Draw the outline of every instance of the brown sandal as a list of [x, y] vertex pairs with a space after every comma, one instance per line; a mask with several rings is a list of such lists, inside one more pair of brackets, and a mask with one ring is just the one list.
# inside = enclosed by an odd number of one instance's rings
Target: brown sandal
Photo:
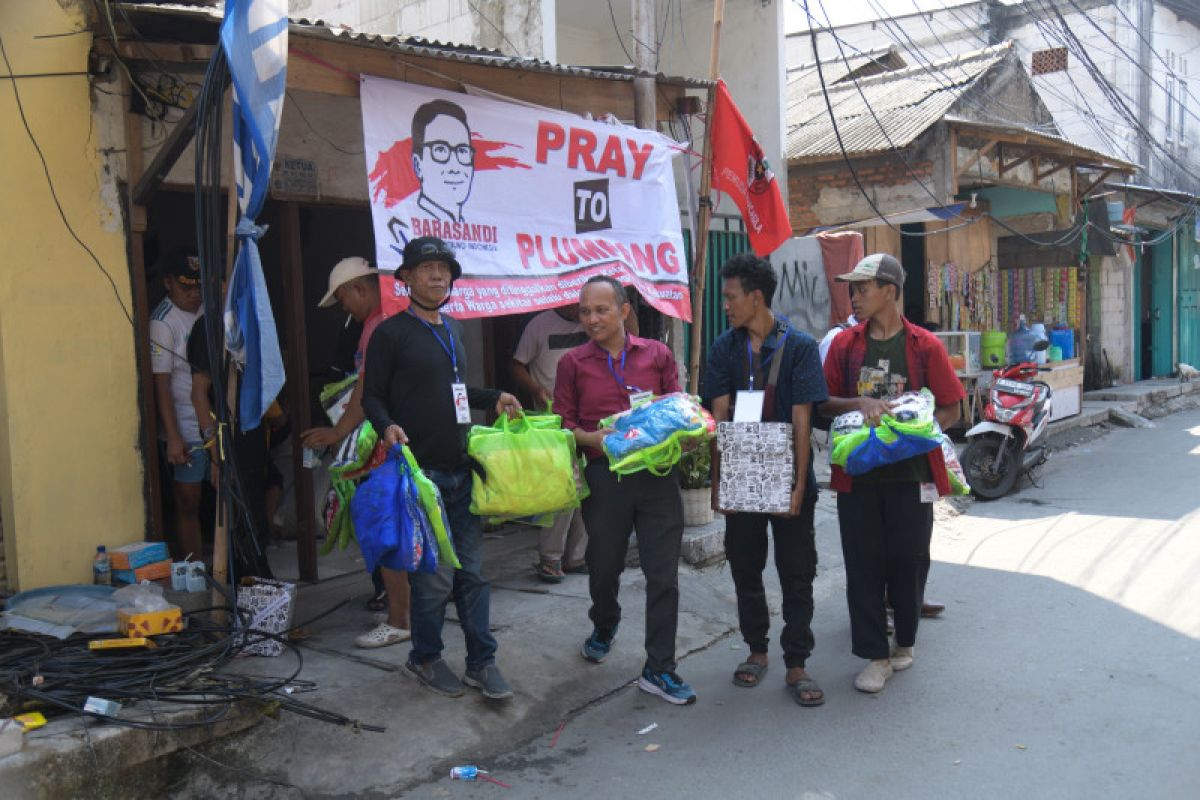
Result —
[[562, 570], [560, 561], [543, 559], [534, 565], [534, 570], [537, 576], [543, 581], [549, 583], [560, 583], [564, 581], [565, 575]]

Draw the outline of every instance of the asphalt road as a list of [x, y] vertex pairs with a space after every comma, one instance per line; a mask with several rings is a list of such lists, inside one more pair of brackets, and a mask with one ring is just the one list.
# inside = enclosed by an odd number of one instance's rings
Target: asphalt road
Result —
[[[878, 697], [855, 692], [851, 681], [862, 663], [851, 655], [845, 605], [837, 591], [819, 599], [814, 624], [818, 647], [808, 666], [826, 690], [828, 701], [821, 709], [799, 708], [785, 694], [781, 659], [757, 689], [734, 688], [729, 677], [744, 653], [739, 638], [727, 638], [682, 661], [679, 671], [700, 693], [697, 705], [680, 709], [628, 686], [566, 720], [565, 724], [480, 765], [512, 788], [442, 779], [411, 789], [405, 797], [806, 798], [1200, 798], [1200, 509], [1200, 410], [1162, 418], [1150, 430], [1120, 430], [1056, 455], [1041, 473], [1040, 488], [1027, 484], [1006, 500], [971, 506], [964, 515], [939, 521], [935, 528], [930, 596], [949, 604], [944, 618], [921, 625], [913, 670], [897, 674]], [[826, 579], [841, 586], [836, 559], [825, 560]], [[638, 642], [624, 638], [617, 647], [636, 649]], [[822, 553], [837, 549], [833, 541], [824, 541]], [[826, 525], [820, 536], [836, 536]]]

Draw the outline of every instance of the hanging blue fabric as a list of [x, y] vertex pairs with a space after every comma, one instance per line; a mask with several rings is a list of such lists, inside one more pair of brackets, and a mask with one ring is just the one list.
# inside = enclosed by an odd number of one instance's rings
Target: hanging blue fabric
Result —
[[281, 390], [285, 381], [285, 371], [256, 241], [266, 230], [243, 218], [237, 226], [239, 249], [226, 299], [225, 316], [227, 348], [242, 367], [242, 377], [239, 389], [239, 423], [243, 430], [252, 430], [258, 427], [264, 414]]
[[275, 323], [268, 296], [256, 242], [265, 230], [254, 224], [267, 196], [286, 85], [288, 24], [286, 0], [227, 0], [220, 35], [233, 86], [233, 134], [236, 187], [241, 216], [236, 229], [238, 249], [225, 302], [224, 322], [228, 349], [243, 375], [239, 396], [239, 424], [243, 430], [254, 430], [284, 385], [285, 376]]

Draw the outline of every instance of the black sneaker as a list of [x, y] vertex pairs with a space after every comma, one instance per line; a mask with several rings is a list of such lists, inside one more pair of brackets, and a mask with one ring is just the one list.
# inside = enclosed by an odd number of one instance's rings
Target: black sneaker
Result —
[[442, 658], [438, 658], [426, 664], [418, 664], [410, 660], [405, 663], [402, 672], [416, 679], [427, 688], [436, 693], [448, 697], [458, 697], [463, 695], [465, 691], [463, 684]]
[[594, 629], [592, 633], [582, 646], [581, 654], [584, 659], [590, 662], [599, 664], [605, 660], [609, 654], [618, 628], [614, 627], [606, 637], [598, 629]]
[[468, 669], [463, 678], [463, 684], [480, 690], [484, 698], [491, 700], [510, 700], [513, 696], [513, 691], [495, 664], [490, 664], [478, 669]]

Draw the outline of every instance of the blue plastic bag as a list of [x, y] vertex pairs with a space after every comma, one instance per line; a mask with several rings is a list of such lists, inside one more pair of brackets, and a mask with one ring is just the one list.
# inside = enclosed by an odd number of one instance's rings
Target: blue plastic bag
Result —
[[862, 475], [878, 467], [899, 462], [915, 456], [923, 455], [940, 446], [939, 440], [915, 435], [900, 430], [900, 426], [892, 424], [885, 418], [880, 424], [887, 426], [896, 438], [894, 442], [886, 443], [878, 435], [879, 427], [871, 427], [868, 438], [848, 454], [845, 466], [846, 473], [852, 476]]
[[377, 566], [405, 572], [435, 572], [437, 568], [437, 541], [431, 524], [422, 505], [410, 467], [399, 448], [393, 448], [381, 466], [374, 469], [358, 488], [351, 503], [351, 512], [360, 547], [369, 573]]

